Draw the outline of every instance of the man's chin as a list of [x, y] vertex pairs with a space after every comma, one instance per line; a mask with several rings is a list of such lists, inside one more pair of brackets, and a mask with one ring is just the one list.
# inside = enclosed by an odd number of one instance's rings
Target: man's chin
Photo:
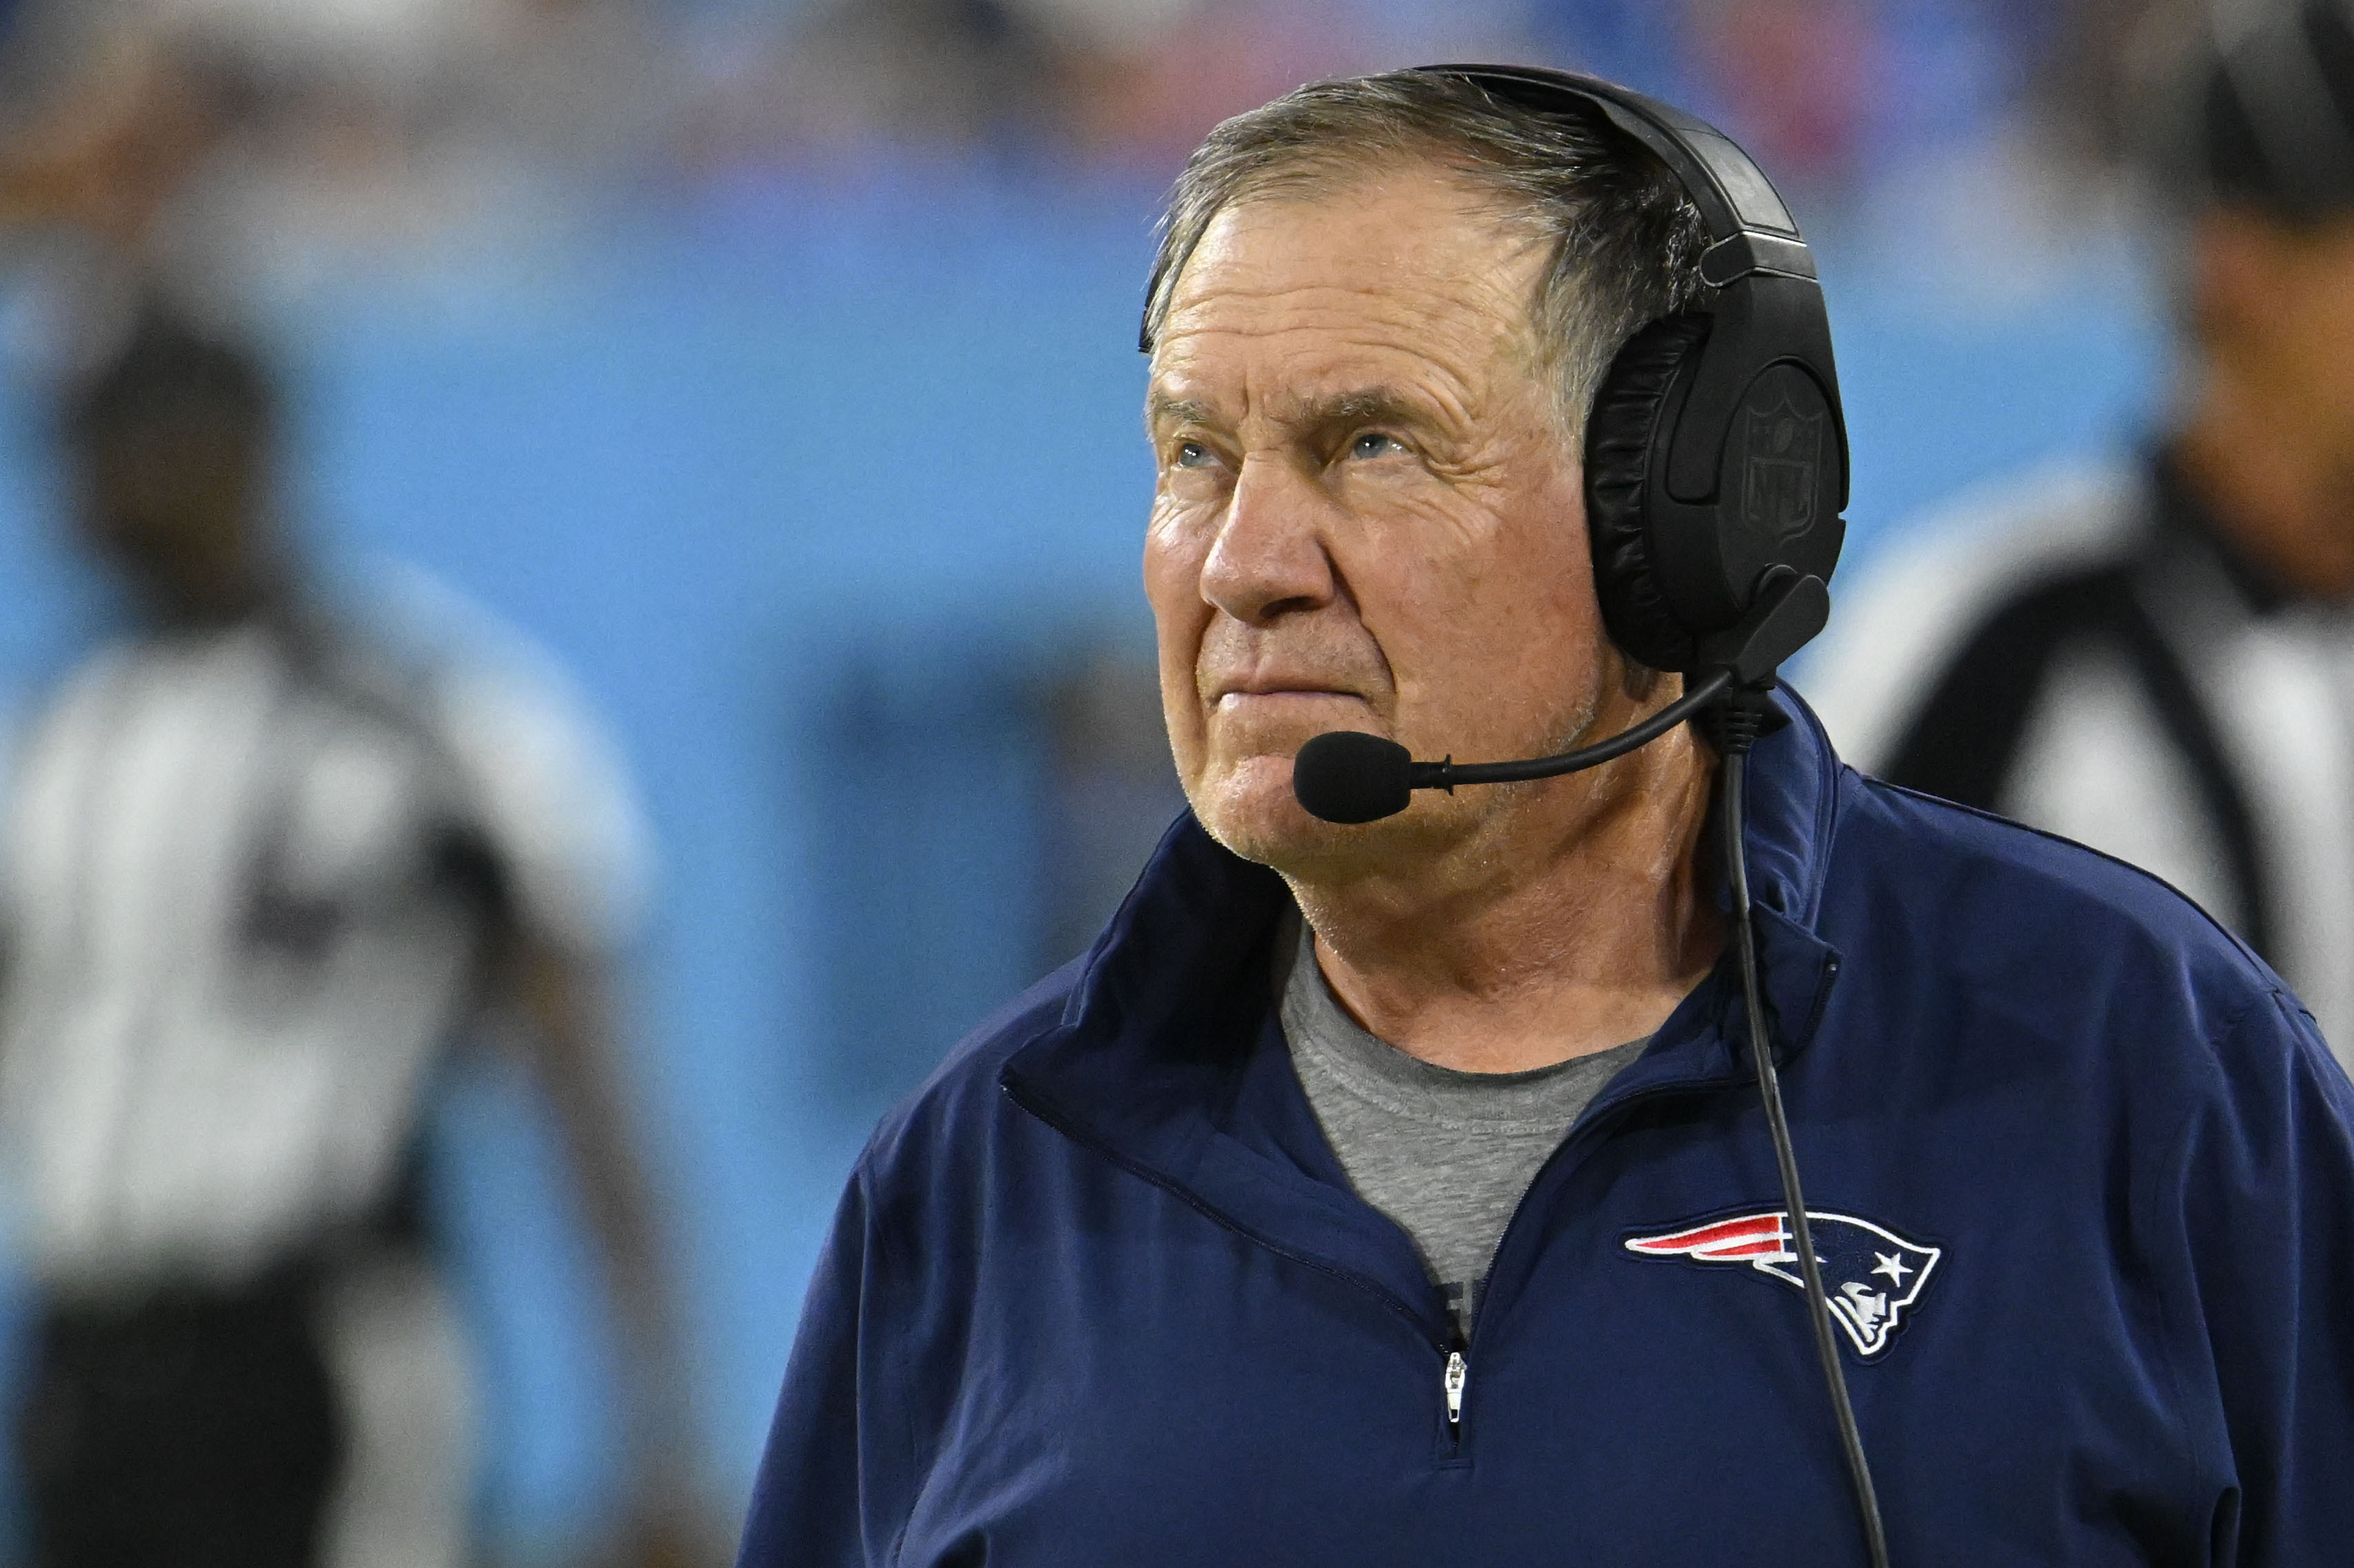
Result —
[[1281, 866], [1288, 849], [1319, 825], [1292, 798], [1288, 758], [1256, 757], [1215, 773], [1189, 790], [1190, 802], [1198, 820], [1215, 840], [1239, 855], [1260, 863]]
[[1192, 803], [1197, 818], [1216, 841], [1243, 858], [1284, 873], [1305, 874], [1377, 854], [1380, 844], [1396, 835], [1377, 825], [1341, 825], [1314, 819], [1298, 802], [1292, 790], [1289, 758], [1254, 758], [1193, 794]]

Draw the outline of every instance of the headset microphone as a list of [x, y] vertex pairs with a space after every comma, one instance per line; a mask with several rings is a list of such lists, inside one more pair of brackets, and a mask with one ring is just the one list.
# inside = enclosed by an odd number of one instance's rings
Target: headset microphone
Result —
[[1726, 136], [1682, 111], [1597, 79], [1530, 68], [1450, 64], [1419, 69], [1462, 80], [1494, 101], [1614, 127], [1655, 154], [1698, 211], [1710, 240], [1699, 267], [1707, 299], [1638, 330], [1619, 351], [1596, 396], [1584, 442], [1587, 523], [1604, 627], [1618, 649], [1643, 664], [1684, 674], [1685, 694], [1618, 736], [1561, 756], [1494, 763], [1417, 762], [1394, 740], [1350, 731], [1318, 735], [1295, 758], [1294, 794], [1309, 812], [1333, 823], [1369, 823], [1405, 810], [1415, 789], [1546, 779], [1596, 766], [1639, 747], [1687, 720], [1703, 716], [1719, 758], [1718, 808], [1748, 1035], [1815, 1343], [1870, 1563], [1888, 1568], [1885, 1537], [1833, 1330], [1785, 1113], [1758, 974], [1744, 843], [1744, 779], [1750, 745], [1778, 719], [1769, 696], [1777, 666], [1822, 629], [1829, 612], [1828, 581], [1843, 541], [1848, 450], [1820, 289], [1807, 244], [1767, 179]]
[[1311, 815], [1331, 822], [1354, 824], [1378, 821], [1405, 809], [1414, 789], [1533, 780], [1585, 770], [1633, 751], [1721, 702], [1736, 687], [1755, 689], [1770, 681], [1779, 664], [1821, 630], [1829, 617], [1829, 599], [1823, 580], [1785, 569], [1759, 594], [1759, 603], [1733, 633], [1713, 642], [1680, 698], [1627, 730], [1594, 745], [1557, 756], [1496, 763], [1413, 762], [1406, 748], [1384, 737], [1354, 731], [1326, 732], [1305, 742], [1295, 758], [1294, 796]]

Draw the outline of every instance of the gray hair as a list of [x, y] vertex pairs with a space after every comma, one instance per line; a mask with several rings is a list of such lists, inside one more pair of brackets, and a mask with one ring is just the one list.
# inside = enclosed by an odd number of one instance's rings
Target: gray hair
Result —
[[1313, 82], [1218, 125], [1189, 158], [1172, 190], [1159, 228], [1160, 245], [1148, 288], [1142, 342], [1149, 350], [1160, 334], [1180, 274], [1215, 217], [1227, 207], [1257, 199], [1317, 199], [1405, 157], [1436, 164], [1494, 201], [1500, 217], [1551, 246], [1552, 256], [1531, 309], [1567, 432], [1576, 441], [1602, 377], [1622, 344], [1648, 322], [1692, 307], [1705, 293], [1698, 261], [1708, 242], [1704, 223], [1674, 175], [1649, 151], [1594, 112], [1533, 111], [1497, 98], [1464, 77], [1423, 70]]

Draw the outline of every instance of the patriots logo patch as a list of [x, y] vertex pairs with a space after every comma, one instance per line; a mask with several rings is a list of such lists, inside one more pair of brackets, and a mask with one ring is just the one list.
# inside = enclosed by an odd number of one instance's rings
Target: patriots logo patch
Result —
[[[1809, 1211], [1807, 1216], [1832, 1317], [1864, 1360], [1886, 1351], [1904, 1312], [1916, 1302], [1942, 1256], [1942, 1249], [1914, 1244], [1874, 1224], [1848, 1215]], [[1709, 1263], [1743, 1264], [1804, 1291], [1803, 1279], [1784, 1211], [1776, 1210], [1717, 1220], [1660, 1234], [1629, 1237], [1626, 1248], [1641, 1256]]]

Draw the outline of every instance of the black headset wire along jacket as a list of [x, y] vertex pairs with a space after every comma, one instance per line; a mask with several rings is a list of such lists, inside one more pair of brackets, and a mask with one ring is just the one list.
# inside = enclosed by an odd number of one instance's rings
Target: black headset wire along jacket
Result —
[[1519, 66], [1439, 65], [1418, 70], [1458, 79], [1521, 110], [1603, 121], [1649, 151], [1675, 176], [1701, 216], [1710, 242], [1700, 261], [1706, 293], [1698, 306], [1645, 325], [1620, 349], [1596, 394], [1585, 433], [1585, 489], [1596, 584], [1605, 627], [1617, 647], [1638, 662], [1683, 674], [1685, 694], [1626, 732], [1563, 756], [1494, 763], [1416, 762], [1394, 740], [1357, 732], [1331, 732], [1309, 740], [1295, 760], [1294, 794], [1310, 813], [1339, 823], [1370, 822], [1405, 809], [1413, 790], [1547, 778], [1600, 765], [1693, 719], [1721, 756], [1718, 807], [1749, 1042], [1776, 1155], [1789, 1237], [1801, 1269], [1811, 1327], [1871, 1564], [1888, 1568], [1884, 1530], [1838, 1351], [1787, 1126], [1758, 978], [1744, 836], [1744, 764], [1755, 738], [1783, 717], [1769, 699], [1777, 666], [1822, 629], [1829, 611], [1827, 585], [1843, 542], [1849, 457], [1824, 303], [1811, 252], [1770, 182], [1727, 136], [1681, 111], [1596, 78]]

